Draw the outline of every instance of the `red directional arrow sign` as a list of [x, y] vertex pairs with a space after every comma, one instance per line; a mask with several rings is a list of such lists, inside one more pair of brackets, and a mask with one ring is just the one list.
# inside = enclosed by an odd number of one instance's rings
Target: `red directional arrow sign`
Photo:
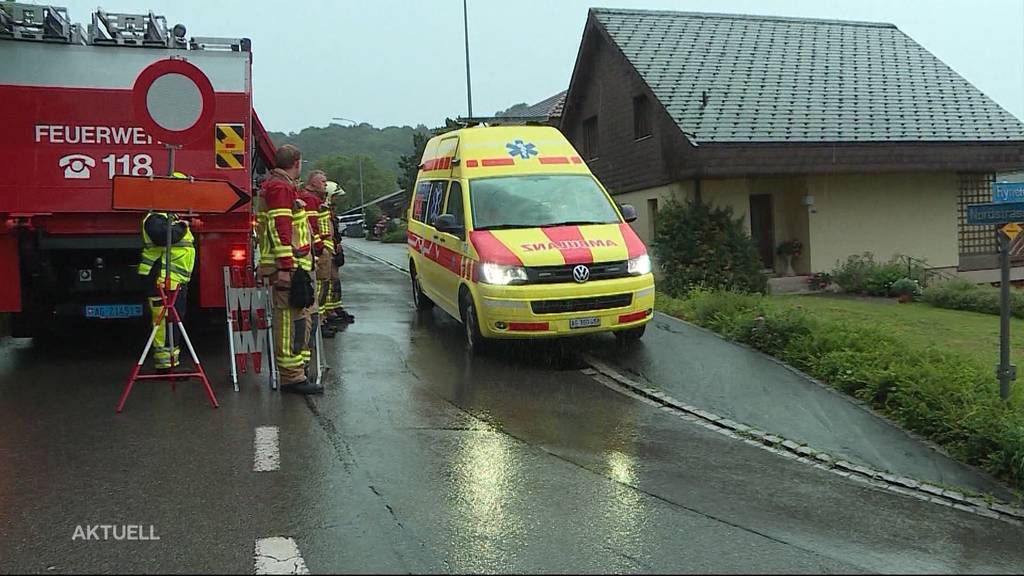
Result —
[[245, 205], [252, 199], [248, 194], [228, 181], [153, 177], [143, 176], [115, 176], [113, 180], [113, 199], [112, 206], [114, 210], [183, 212], [194, 213], [227, 213]]

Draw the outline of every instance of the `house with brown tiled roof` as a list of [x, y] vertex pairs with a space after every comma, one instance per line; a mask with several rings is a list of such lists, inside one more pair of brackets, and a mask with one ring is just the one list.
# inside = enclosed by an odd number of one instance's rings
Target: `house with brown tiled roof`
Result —
[[767, 268], [783, 271], [775, 249], [783, 240], [800, 239], [805, 249], [794, 263], [797, 273], [825, 272], [850, 255], [870, 251], [883, 260], [898, 253], [926, 260], [931, 267], [962, 271], [995, 268], [995, 228], [965, 226], [965, 205], [988, 200], [994, 173], [1024, 168], [1024, 124], [892, 24], [735, 15], [633, 10], [591, 9], [559, 125], [619, 202], [633, 204], [638, 210], [637, 232], [647, 241], [656, 233], [658, 208], [670, 198], [695, 198], [731, 208], [746, 221]]

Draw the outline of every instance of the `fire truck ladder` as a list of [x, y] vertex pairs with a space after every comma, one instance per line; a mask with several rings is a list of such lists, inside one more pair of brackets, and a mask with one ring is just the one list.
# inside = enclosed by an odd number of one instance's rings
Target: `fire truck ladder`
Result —
[[102, 10], [98, 10], [92, 14], [92, 22], [88, 28], [90, 42], [95, 45], [145, 46], [156, 47], [185, 48], [185, 27], [178, 24], [169, 33], [165, 16], [155, 16], [153, 12], [145, 14], [108, 13]]
[[0, 2], [0, 38], [65, 43], [85, 44], [80, 26], [71, 24], [66, 8], [9, 2]]

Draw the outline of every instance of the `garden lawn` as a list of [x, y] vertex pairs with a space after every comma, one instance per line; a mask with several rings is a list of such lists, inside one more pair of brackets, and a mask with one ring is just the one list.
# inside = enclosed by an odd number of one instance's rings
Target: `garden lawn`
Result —
[[[874, 326], [882, 329], [914, 348], [936, 347], [970, 355], [984, 365], [991, 365], [994, 369], [999, 359], [999, 317], [987, 314], [936, 308], [924, 303], [899, 304], [895, 299], [870, 298], [824, 295], [792, 296], [771, 296], [778, 304], [794, 307], [801, 307], [812, 316], [824, 319]], [[1011, 319], [1011, 362], [1024, 369], [1024, 320]]]

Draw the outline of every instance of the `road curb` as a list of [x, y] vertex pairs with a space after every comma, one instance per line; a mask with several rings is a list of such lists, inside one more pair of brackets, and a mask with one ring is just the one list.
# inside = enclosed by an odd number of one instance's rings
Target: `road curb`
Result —
[[1024, 526], [1024, 510], [992, 498], [979, 498], [945, 487], [847, 462], [826, 453], [770, 433], [731, 420], [681, 402], [659, 390], [645, 386], [624, 376], [604, 362], [585, 354], [584, 359], [590, 367], [580, 371], [605, 386], [635, 398], [711, 430], [767, 451], [875, 488], [952, 508], [1019, 526]]

